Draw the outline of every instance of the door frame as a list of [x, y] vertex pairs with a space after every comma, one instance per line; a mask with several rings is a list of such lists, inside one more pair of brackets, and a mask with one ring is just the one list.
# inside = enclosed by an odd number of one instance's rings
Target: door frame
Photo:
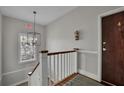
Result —
[[122, 7], [112, 10], [109, 11], [99, 15], [98, 18], [98, 81], [101, 82], [102, 80], [102, 18], [106, 16], [108, 16], [112, 14], [118, 13], [119, 12], [124, 11], [124, 7]]

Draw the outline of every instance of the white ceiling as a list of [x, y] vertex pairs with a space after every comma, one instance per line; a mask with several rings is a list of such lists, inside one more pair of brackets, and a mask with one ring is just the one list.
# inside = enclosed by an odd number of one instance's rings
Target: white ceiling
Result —
[[37, 23], [42, 25], [46, 25], [61, 17], [62, 16], [76, 8], [76, 6], [0, 6], [0, 10], [2, 14], [8, 16], [19, 19], [31, 22], [33, 22], [33, 12], [34, 10], [37, 11], [37, 15], [36, 20]]

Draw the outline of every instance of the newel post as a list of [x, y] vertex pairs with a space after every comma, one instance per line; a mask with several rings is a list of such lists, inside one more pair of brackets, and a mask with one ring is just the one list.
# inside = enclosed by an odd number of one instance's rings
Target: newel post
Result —
[[40, 51], [39, 57], [40, 55], [39, 59], [40, 63], [40, 73], [41, 81], [40, 79], [41, 83], [41, 86], [48, 86], [48, 64], [47, 57], [48, 51], [46, 50], [42, 50], [44, 51]]
[[74, 48], [74, 52], [75, 50], [74, 55], [75, 59], [74, 57], [75, 61], [74, 60], [75, 63], [75, 67], [74, 65], [75, 69], [75, 73], [78, 73], [78, 52], [79, 48]]

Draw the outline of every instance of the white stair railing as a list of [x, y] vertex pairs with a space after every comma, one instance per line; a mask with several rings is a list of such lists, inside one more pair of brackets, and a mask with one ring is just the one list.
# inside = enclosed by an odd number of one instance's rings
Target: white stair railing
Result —
[[44, 50], [46, 51], [41, 51], [39, 54], [39, 62], [33, 70], [32, 72], [29, 72], [28, 77], [28, 85], [31, 86], [47, 86], [48, 84], [48, 63], [47, 58], [48, 60], [47, 55], [48, 51]]
[[77, 73], [77, 54], [78, 56], [77, 51], [77, 49], [75, 49], [71, 51], [65, 51], [50, 53], [47, 52], [49, 51], [41, 51], [39, 54], [39, 62], [33, 70], [33, 71], [29, 73], [28, 77], [29, 81], [28, 80], [29, 86], [43, 86], [54, 85], [58, 83], [63, 80], [69, 76], [70, 76], [75, 73]]
[[48, 73], [49, 81], [49, 85], [54, 85], [63, 80], [69, 76], [75, 73], [77, 73], [77, 50], [75, 49], [76, 50], [68, 51], [56, 52], [52, 53], [48, 53]]

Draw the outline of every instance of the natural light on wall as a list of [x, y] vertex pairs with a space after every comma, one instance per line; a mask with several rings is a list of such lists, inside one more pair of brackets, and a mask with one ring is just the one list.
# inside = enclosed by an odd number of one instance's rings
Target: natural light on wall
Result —
[[[20, 33], [19, 36], [19, 57], [21, 64], [22, 62], [35, 61], [36, 59], [36, 46], [32, 44], [33, 38], [34, 37], [28, 37], [28, 40], [27, 37], [27, 33]], [[36, 41], [36, 38], [35, 39]], [[27, 44], [27, 42], [28, 42], [28, 43]]]

